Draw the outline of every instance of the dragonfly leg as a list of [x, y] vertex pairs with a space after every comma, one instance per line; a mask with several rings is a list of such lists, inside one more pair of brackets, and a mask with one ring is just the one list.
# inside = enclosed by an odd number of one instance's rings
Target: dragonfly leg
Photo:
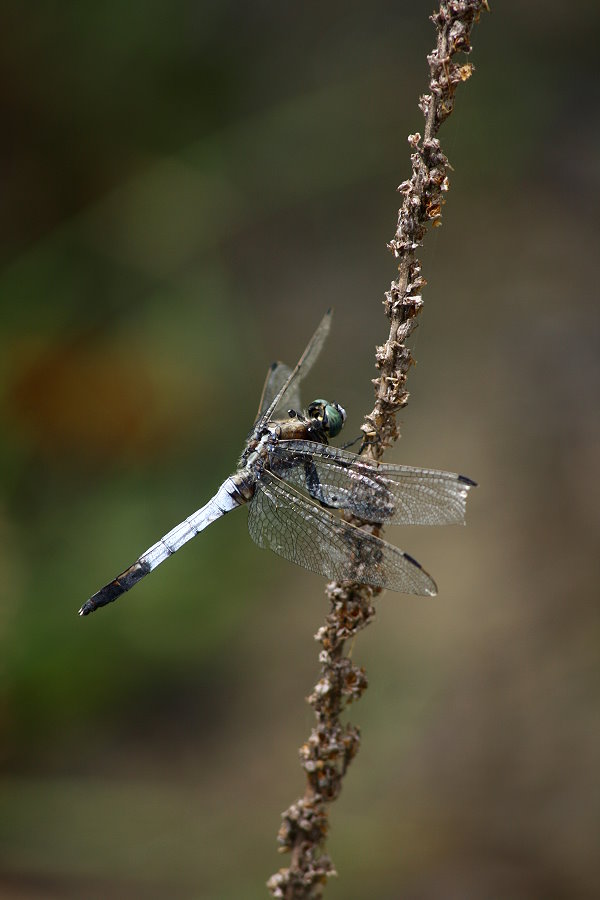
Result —
[[341, 450], [346, 450], [353, 446], [361, 440], [364, 442], [361, 446], [360, 451], [361, 453], [365, 446], [365, 440], [363, 435], [359, 435], [354, 439], [347, 442], [341, 445]]

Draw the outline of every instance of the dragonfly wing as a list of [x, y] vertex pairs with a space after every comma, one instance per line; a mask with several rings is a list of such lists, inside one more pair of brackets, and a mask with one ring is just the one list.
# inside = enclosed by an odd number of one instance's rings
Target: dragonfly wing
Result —
[[[275, 394], [269, 405], [265, 407], [262, 416], [266, 422], [274, 417], [275, 411], [281, 408], [284, 404], [288, 407], [294, 406], [290, 398], [293, 398], [299, 407], [299, 384], [311, 369], [319, 355], [330, 329], [333, 310], [329, 309], [321, 321], [317, 329], [313, 335], [295, 368], [291, 370]], [[294, 386], [295, 394], [291, 393]], [[267, 385], [269, 378], [267, 374]]]
[[86, 616], [100, 607], [112, 602], [127, 591], [206, 527], [218, 518], [245, 502], [233, 478], [228, 478], [219, 489], [216, 495], [203, 507], [185, 519], [145, 552], [135, 563], [102, 588], [86, 601], [79, 611], [79, 615]]
[[271, 451], [271, 469], [280, 477], [307, 491], [312, 497], [329, 507], [346, 509], [365, 521], [378, 523], [442, 525], [464, 522], [468, 490], [476, 484], [465, 476], [443, 471], [371, 462], [351, 452], [315, 442], [300, 440], [283, 440], [276, 443]]
[[[291, 368], [284, 363], [276, 362], [270, 367], [266, 377], [257, 416], [257, 420], [262, 417], [292, 373]], [[284, 397], [285, 404], [280, 400], [278, 406], [273, 410], [272, 417], [277, 418], [286, 416], [289, 409], [291, 408], [297, 411], [301, 410], [300, 389], [299, 382], [295, 381], [289, 388]]]
[[268, 547], [288, 560], [331, 579], [367, 584], [405, 593], [436, 595], [436, 584], [426, 571], [409, 555], [382, 540], [335, 517], [269, 472], [263, 471], [249, 509], [248, 527], [251, 537], [261, 547]]

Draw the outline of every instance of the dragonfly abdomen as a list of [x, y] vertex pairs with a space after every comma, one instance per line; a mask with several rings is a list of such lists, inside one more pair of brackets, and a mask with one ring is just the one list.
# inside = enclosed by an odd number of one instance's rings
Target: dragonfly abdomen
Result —
[[215, 520], [249, 500], [254, 492], [254, 480], [250, 472], [241, 471], [226, 479], [212, 499], [200, 509], [188, 517], [165, 535], [151, 547], [131, 566], [89, 598], [79, 611], [80, 616], [86, 616], [97, 609], [114, 601], [173, 554]]

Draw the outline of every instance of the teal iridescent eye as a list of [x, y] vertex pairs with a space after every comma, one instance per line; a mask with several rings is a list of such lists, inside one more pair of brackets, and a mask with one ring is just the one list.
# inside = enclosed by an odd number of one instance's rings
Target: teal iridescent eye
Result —
[[330, 437], [334, 437], [339, 434], [345, 422], [346, 416], [344, 408], [340, 405], [336, 403], [331, 403], [323, 399], [317, 399], [308, 406], [307, 412], [309, 417], [318, 421], [325, 434]]
[[344, 424], [346, 416], [345, 409], [336, 403], [327, 403], [325, 406], [324, 425], [330, 437], [334, 437], [338, 435]]

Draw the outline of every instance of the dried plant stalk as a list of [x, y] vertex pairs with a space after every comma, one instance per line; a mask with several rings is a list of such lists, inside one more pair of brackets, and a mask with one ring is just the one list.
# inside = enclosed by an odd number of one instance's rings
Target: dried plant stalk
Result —
[[[405, 383], [414, 358], [406, 344], [423, 304], [420, 292], [425, 284], [416, 251], [423, 241], [429, 224], [439, 227], [449, 182], [447, 172], [449, 165], [436, 136], [443, 121], [452, 113], [456, 87], [470, 77], [474, 69], [470, 63], [453, 61], [456, 55], [470, 53], [470, 33], [482, 10], [488, 10], [487, 0], [441, 0], [438, 12], [430, 16], [438, 33], [436, 47], [427, 57], [430, 71], [429, 92], [420, 98], [419, 105], [425, 117], [424, 135], [410, 135], [412, 177], [397, 188], [403, 196], [395, 234], [388, 246], [398, 260], [398, 273], [383, 301], [391, 324], [387, 341], [376, 350], [375, 407], [365, 418], [362, 428], [365, 436], [364, 455], [376, 461], [399, 436], [395, 413], [409, 401]], [[327, 804], [338, 797], [346, 770], [359, 749], [360, 735], [356, 726], [340, 722], [340, 715], [347, 705], [360, 697], [367, 686], [366, 672], [345, 654], [345, 643], [370, 623], [374, 615], [373, 597], [380, 591], [363, 585], [332, 583], [326, 587], [332, 609], [315, 637], [321, 644], [321, 676], [308, 699], [315, 712], [316, 724], [299, 754], [307, 777], [305, 794], [284, 813], [278, 838], [281, 852], [291, 851], [290, 865], [272, 876], [267, 884], [273, 896], [285, 900], [314, 900], [321, 897], [327, 878], [336, 872], [324, 848], [328, 825]], [[381, 528], [350, 518], [353, 523], [379, 535]]]

